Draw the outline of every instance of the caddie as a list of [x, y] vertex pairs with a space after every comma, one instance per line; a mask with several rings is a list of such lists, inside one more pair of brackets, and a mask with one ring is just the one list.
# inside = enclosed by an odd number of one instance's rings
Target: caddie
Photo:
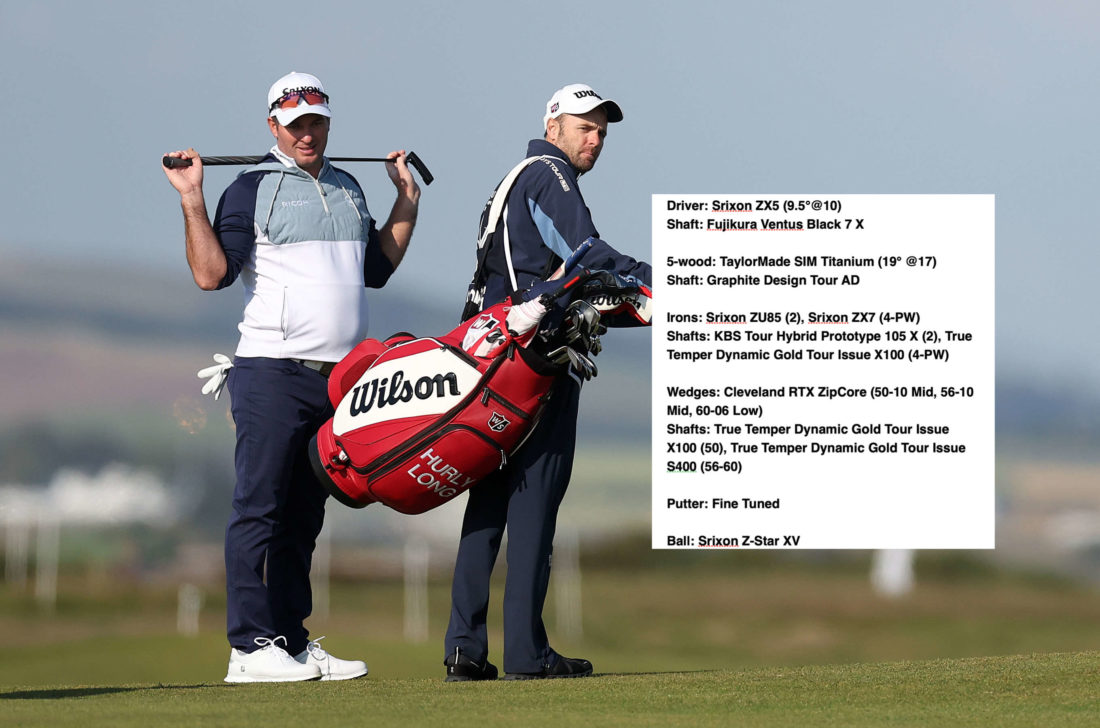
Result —
[[237, 441], [235, 453], [236, 484], [225, 539], [228, 640], [231, 646], [226, 683], [350, 679], [368, 674], [364, 661], [336, 659], [310, 637], [303, 623], [313, 610], [309, 574], [316, 539], [322, 527], [326, 495], [312, 471], [307, 450], [310, 438], [331, 414], [326, 379], [333, 366], [367, 335], [367, 288], [382, 288], [406, 253], [417, 217], [420, 189], [407, 167], [405, 150], [391, 152], [385, 167], [398, 194], [386, 222], [378, 228], [357, 180], [325, 159], [331, 116], [329, 96], [319, 78], [294, 71], [272, 83], [267, 96], [268, 127], [276, 142], [262, 162], [242, 172], [222, 195], [211, 225], [203, 194], [203, 166], [194, 148], [168, 155], [192, 160], [192, 166], [164, 170], [180, 195], [185, 225], [187, 259], [196, 284], [203, 290], [221, 289], [240, 279], [246, 296], [236, 356], [212, 374], [227, 377]]
[[[555, 382], [543, 417], [520, 450], [511, 457], [508, 464], [470, 490], [454, 573], [451, 614], [445, 640], [446, 681], [496, 679], [499, 670], [490, 662], [486, 622], [491, 576], [506, 525], [508, 530], [507, 569], [503, 607], [505, 680], [591, 676], [593, 668], [589, 660], [563, 657], [550, 647], [542, 616], [550, 573], [552, 548], [558, 510], [570, 480], [575, 444], [581, 377], [572, 372]], [[548, 277], [588, 238], [600, 238], [578, 186], [578, 177], [592, 170], [601, 152], [609, 124], [624, 119], [619, 105], [584, 84], [573, 84], [557, 90], [548, 101], [542, 123], [544, 137], [529, 141], [526, 158], [509, 173], [493, 195], [506, 195], [506, 204], [497, 224], [489, 230], [493, 196], [482, 214], [477, 268], [468, 293], [464, 319]], [[582, 258], [585, 267], [605, 270], [650, 284], [651, 268], [601, 241]]]

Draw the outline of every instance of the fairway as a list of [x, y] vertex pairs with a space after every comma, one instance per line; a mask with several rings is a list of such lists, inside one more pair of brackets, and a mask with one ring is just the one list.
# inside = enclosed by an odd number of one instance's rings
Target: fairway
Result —
[[1100, 699], [1097, 692], [1100, 654], [1093, 652], [968, 659], [746, 670], [631, 674], [598, 674], [594, 678], [520, 683], [502, 681], [472, 684], [444, 684], [440, 680], [367, 678], [344, 683], [233, 686], [213, 685], [172, 685], [60, 686], [0, 691], [0, 711], [7, 726], [210, 726], [214, 725], [465, 726], [541, 724], [611, 726], [909, 726], [927, 728], [958, 726], [1100, 726]]
[[[62, 582], [56, 610], [41, 611], [29, 593], [0, 588], [0, 637], [6, 646], [0, 664], [0, 726], [269, 726], [315, 724], [336, 726], [645, 725], [680, 726], [1100, 726], [1100, 601], [1094, 588], [1048, 577], [1006, 573], [948, 554], [922, 554], [916, 591], [905, 599], [884, 600], [873, 593], [859, 559], [786, 560], [775, 554], [742, 555], [737, 559], [652, 553], [627, 542], [586, 555], [583, 586], [583, 631], [569, 640], [557, 633], [557, 604], [546, 610], [552, 643], [565, 655], [590, 658], [597, 669], [594, 679], [464, 684], [443, 684], [442, 635], [448, 612], [447, 576], [434, 576], [428, 594], [429, 632], [424, 642], [403, 638], [403, 583], [393, 578], [355, 579], [334, 584], [329, 616], [311, 619], [310, 630], [338, 655], [365, 657], [371, 675], [348, 683], [223, 686], [227, 654], [220, 584], [207, 585], [199, 635], [177, 635], [175, 589], [95, 580], [75, 572]], [[500, 583], [490, 612], [492, 659], [500, 664]]]

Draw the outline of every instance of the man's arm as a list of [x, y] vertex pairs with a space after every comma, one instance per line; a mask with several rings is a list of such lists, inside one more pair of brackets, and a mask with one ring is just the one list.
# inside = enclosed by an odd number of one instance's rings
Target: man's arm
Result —
[[642, 262], [620, 252], [604, 241], [600, 240], [588, 208], [575, 185], [568, 189], [546, 168], [536, 168], [537, 182], [525, 192], [528, 211], [545, 245], [563, 260], [589, 237], [596, 238], [596, 244], [585, 256], [583, 263], [588, 268], [606, 270], [623, 275], [636, 277], [647, 285], [651, 285], [651, 269], [648, 263]]
[[209, 220], [202, 188], [203, 172], [201, 160], [194, 148], [183, 151], [172, 152], [168, 156], [193, 160], [191, 167], [163, 168], [168, 180], [180, 194], [185, 225], [186, 257], [196, 283], [202, 290], [216, 290], [226, 275], [227, 267], [226, 256], [216, 236]]
[[381, 250], [395, 270], [405, 255], [417, 218], [420, 189], [406, 163], [406, 150], [392, 152], [386, 157], [394, 161], [386, 163], [387, 172], [396, 189], [398, 194], [386, 223], [378, 231]]

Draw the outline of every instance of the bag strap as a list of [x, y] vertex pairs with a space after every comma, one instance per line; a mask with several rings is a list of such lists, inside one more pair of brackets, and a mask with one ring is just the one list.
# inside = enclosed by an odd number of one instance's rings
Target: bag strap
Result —
[[485, 247], [489, 237], [493, 232], [502, 216], [506, 216], [507, 198], [518, 177], [526, 167], [538, 159], [551, 158], [546, 155], [527, 157], [516, 165], [502, 180], [494, 191], [485, 228], [477, 242], [479, 250]]
[[507, 227], [508, 199], [511, 190], [520, 174], [533, 162], [546, 159], [555, 159], [565, 164], [564, 160], [550, 155], [540, 155], [526, 158], [513, 167], [497, 186], [490, 200], [486, 223], [477, 241], [477, 256], [476, 267], [467, 297], [467, 303], [463, 313], [463, 320], [474, 315], [483, 303], [477, 296], [484, 293], [484, 269], [491, 238], [502, 218], [505, 222], [502, 241], [510, 285], [514, 293], [518, 288], [518, 283], [512, 262], [510, 241]]

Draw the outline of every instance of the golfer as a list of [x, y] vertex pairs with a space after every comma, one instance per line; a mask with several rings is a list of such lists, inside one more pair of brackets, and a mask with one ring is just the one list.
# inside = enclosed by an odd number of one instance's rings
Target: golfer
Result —
[[192, 160], [192, 166], [164, 170], [180, 195], [186, 232], [186, 256], [195, 281], [202, 290], [221, 289], [241, 278], [245, 300], [238, 347], [227, 376], [236, 431], [236, 483], [225, 541], [228, 640], [231, 646], [226, 682], [266, 682], [351, 679], [368, 674], [364, 661], [336, 659], [310, 637], [303, 623], [313, 610], [309, 574], [316, 539], [322, 527], [326, 494], [313, 475], [306, 450], [311, 437], [333, 412], [327, 397], [327, 378], [333, 366], [365, 336], [367, 327], [367, 288], [382, 288], [403, 258], [416, 222], [420, 191], [407, 166], [404, 150], [389, 153], [386, 170], [398, 193], [387, 221], [378, 228], [357, 180], [325, 159], [331, 116], [328, 93], [317, 77], [294, 71], [273, 83], [267, 97], [268, 127], [276, 142], [262, 162], [244, 171], [224, 192], [211, 225], [203, 194], [203, 166], [193, 148], [168, 155]]
[[[551, 649], [541, 615], [548, 587], [557, 512], [571, 477], [581, 379], [571, 373], [555, 383], [542, 420], [508, 464], [470, 490], [454, 573], [451, 615], [445, 641], [446, 681], [496, 679], [499, 670], [490, 662], [486, 623], [490, 578], [506, 524], [508, 529], [507, 568], [503, 609], [505, 680], [591, 676], [593, 667], [588, 660], [563, 657]], [[577, 184], [578, 177], [592, 170], [602, 150], [609, 123], [620, 122], [624, 115], [616, 102], [603, 98], [585, 84], [573, 84], [556, 91], [547, 103], [543, 124], [544, 138], [530, 141], [522, 168], [510, 189], [498, 189], [494, 194], [507, 195], [505, 213], [483, 248], [470, 290], [464, 318], [546, 278], [587, 238], [599, 236]], [[650, 285], [651, 266], [619, 253], [602, 241], [584, 259], [584, 265], [635, 277]], [[480, 226], [483, 234], [488, 220], [488, 205]], [[604, 319], [613, 325], [626, 322]]]

